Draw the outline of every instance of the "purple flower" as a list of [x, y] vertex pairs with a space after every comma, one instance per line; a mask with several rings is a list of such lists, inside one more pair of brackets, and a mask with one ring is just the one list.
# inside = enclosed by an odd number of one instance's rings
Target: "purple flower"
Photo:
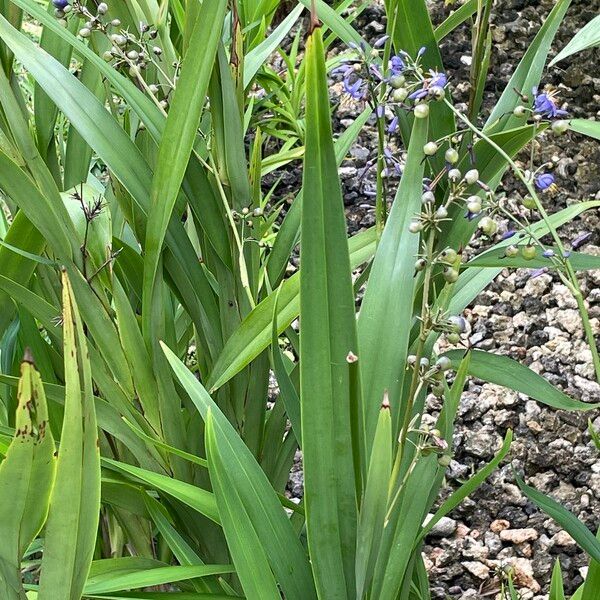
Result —
[[514, 230], [507, 230], [506, 232], [502, 234], [501, 239], [501, 240], [505, 240], [510, 238], [514, 236], [516, 233], [516, 231]]
[[591, 238], [592, 234], [591, 232], [583, 232], [573, 239], [571, 243], [572, 248], [575, 250], [581, 247], [582, 246]]
[[378, 118], [383, 118], [385, 114], [385, 106], [383, 105], [378, 105], [376, 109], [376, 114]]
[[548, 267], [545, 267], [536, 269], [530, 271], [530, 278], [535, 278], [540, 276], [548, 272]]
[[417, 57], [420, 57], [424, 55], [426, 51], [426, 47], [424, 46], [420, 48], [417, 54]]
[[543, 257], [547, 258], [551, 258], [555, 256], [555, 254], [554, 250], [550, 249], [546, 249], [543, 253]]
[[364, 91], [362, 88], [363, 80], [359, 77], [354, 83], [350, 83], [350, 79], [349, 76], [344, 78], [343, 83], [344, 87], [344, 91], [352, 98], [356, 100], [361, 100], [364, 96]]
[[405, 64], [400, 55], [395, 55], [390, 58], [389, 65], [390, 71], [393, 76], [398, 76], [403, 72], [405, 68]]
[[396, 132], [398, 128], [399, 122], [398, 116], [394, 116], [388, 127], [388, 133], [392, 134]]
[[59, 10], [64, 10], [69, 3], [69, 0], [52, 0], [52, 3], [55, 8]]
[[374, 42], [373, 46], [376, 48], [380, 48], [381, 47], [386, 43], [390, 36], [388, 35], [384, 35]]
[[430, 77], [425, 80], [420, 88], [409, 95], [409, 99], [414, 100], [418, 100], [424, 98], [428, 95], [431, 88], [444, 88], [447, 83], [447, 77], [445, 73], [432, 70], [429, 71]]
[[567, 114], [567, 111], [563, 110], [558, 107], [558, 92], [555, 90], [546, 92], [538, 93], [537, 87], [533, 89], [534, 99], [534, 104], [533, 108], [534, 112], [548, 118], [554, 118], [563, 116]]
[[377, 66], [373, 64], [369, 65], [370, 72], [375, 76], [375, 78], [382, 82], [384, 78], [378, 66]]
[[536, 187], [540, 190], [544, 191], [553, 187], [555, 180], [554, 176], [550, 173], [542, 173], [536, 177], [535, 182]]

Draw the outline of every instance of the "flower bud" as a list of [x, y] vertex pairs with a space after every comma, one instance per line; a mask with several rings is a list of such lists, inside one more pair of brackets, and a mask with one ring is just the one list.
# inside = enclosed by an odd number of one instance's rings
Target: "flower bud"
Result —
[[429, 142], [424, 146], [423, 150], [424, 154], [428, 156], [432, 156], [436, 154], [438, 147], [437, 143], [433, 142]]
[[464, 179], [467, 184], [472, 185], [477, 183], [479, 179], [479, 173], [477, 169], [472, 169], [468, 171], [464, 174]]
[[429, 107], [427, 104], [421, 103], [422, 104], [417, 104], [414, 108], [414, 114], [415, 118], [422, 119], [426, 119], [429, 115]]
[[459, 154], [457, 150], [453, 148], [449, 148], [445, 153], [445, 161], [451, 164], [455, 164], [459, 159]]

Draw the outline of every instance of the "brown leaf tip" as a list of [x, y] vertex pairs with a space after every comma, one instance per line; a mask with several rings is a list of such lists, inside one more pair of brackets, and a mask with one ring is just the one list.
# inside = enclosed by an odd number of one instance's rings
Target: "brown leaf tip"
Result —
[[346, 357], [346, 361], [350, 364], [356, 363], [358, 360], [358, 356], [351, 351], [349, 351]]
[[318, 18], [317, 13], [316, 4], [315, 0], [312, 0], [310, 14], [310, 21], [309, 32], [308, 30], [309, 35], [313, 33], [313, 31], [321, 26], [321, 24]]
[[32, 365], [35, 366], [35, 363], [33, 355], [31, 349], [28, 347], [26, 347], [24, 353], [22, 361]]
[[384, 393], [381, 408], [389, 410], [390, 408], [389, 395], [387, 390], [384, 391]]

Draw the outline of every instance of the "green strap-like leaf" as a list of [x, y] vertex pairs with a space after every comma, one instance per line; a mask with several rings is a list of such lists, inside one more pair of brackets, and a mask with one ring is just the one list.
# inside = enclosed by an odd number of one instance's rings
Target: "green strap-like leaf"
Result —
[[558, 62], [578, 52], [600, 45], [600, 14], [588, 23], [579, 31], [575, 35], [563, 49], [551, 62], [549, 66], [553, 66]]
[[50, 495], [55, 473], [54, 442], [48, 421], [48, 413], [45, 394], [40, 375], [33, 364], [31, 355], [27, 355], [21, 365], [21, 376], [17, 395], [18, 399], [15, 420], [16, 433], [0, 466], [0, 520], [0, 596], [6, 600], [24, 599], [24, 594], [21, 584], [20, 561], [25, 551], [42, 527], [46, 519]]
[[[471, 350], [468, 371], [471, 376], [505, 387], [526, 395], [544, 404], [562, 410], [586, 411], [598, 408], [600, 403], [586, 403], [572, 399], [534, 371], [507, 356], [498, 355], [479, 350]], [[464, 355], [464, 350], [452, 350], [444, 354], [452, 360], [454, 367], [458, 367]]]
[[82, 324], [68, 276], [63, 271], [63, 307], [65, 374], [65, 409], [57, 467], [56, 482], [51, 496], [40, 578], [39, 600], [78, 600], [81, 596], [91, 563], [95, 546], [100, 507], [100, 461], [98, 435], [94, 405], [91, 372], [86, 341]]
[[358, 354], [356, 336], [354, 299], [346, 237], [346, 222], [332, 138], [331, 119], [322, 32], [317, 26], [308, 38], [306, 60], [306, 133], [303, 188], [301, 249], [300, 308], [301, 329], [300, 348], [300, 377], [305, 499], [308, 541], [315, 581], [319, 596], [330, 599], [351, 597], [355, 592], [356, 496], [353, 448], [359, 441], [352, 436], [351, 414], [358, 414], [351, 407], [349, 353]]
[[600, 561], [600, 542], [586, 526], [573, 514], [552, 498], [543, 494], [532, 487], [525, 484], [523, 480], [517, 475], [515, 475], [517, 484], [521, 490], [530, 500], [536, 504], [570, 534], [577, 543], [596, 561]]
[[144, 282], [144, 297], [149, 311], [152, 303], [148, 300], [154, 289], [154, 282], [164, 239], [174, 206], [178, 196], [196, 136], [218, 45], [221, 37], [222, 24], [227, 6], [226, 0], [215, 0], [202, 3], [182, 65], [163, 134], [159, 145], [156, 170], [152, 179], [151, 202], [145, 241]]
[[414, 275], [414, 264], [419, 250], [420, 236], [409, 232], [408, 227], [415, 214], [420, 212], [424, 168], [423, 147], [427, 139], [428, 125], [426, 119], [415, 119], [405, 169], [388, 219], [374, 258], [358, 321], [358, 331], [360, 346], [359, 360], [364, 398], [367, 444], [372, 440], [379, 406], [385, 391], [389, 394], [395, 431], [401, 411], [401, 392], [412, 322], [415, 280]]
[[561, 568], [559, 559], [556, 559], [553, 569], [550, 587], [550, 591], [549, 600], [566, 600], [565, 598]]

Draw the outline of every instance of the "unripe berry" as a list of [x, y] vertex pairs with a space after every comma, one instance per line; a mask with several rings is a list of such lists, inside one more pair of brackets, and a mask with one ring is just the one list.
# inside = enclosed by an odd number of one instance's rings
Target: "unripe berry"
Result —
[[415, 262], [415, 270], [420, 272], [421, 271], [426, 267], [427, 263], [427, 261], [425, 259], [421, 258]]
[[561, 135], [565, 133], [569, 128], [569, 122], [565, 120], [557, 120], [552, 123], [551, 128], [553, 133], [557, 135]]
[[513, 114], [515, 117], [522, 118], [526, 116], [528, 111], [527, 110], [524, 106], [520, 105], [519, 105], [513, 110]]
[[528, 209], [532, 210], [536, 209], [536, 204], [535, 200], [531, 197], [530, 196], [526, 196], [522, 201], [524, 207]]
[[437, 143], [433, 142], [429, 142], [424, 146], [423, 150], [424, 154], [428, 156], [432, 156], [436, 154], [438, 147]]
[[422, 198], [422, 203], [425, 204], [431, 203], [435, 202], [435, 194], [431, 191], [427, 191], [423, 193]]
[[453, 268], [449, 266], [444, 268], [443, 275], [444, 279], [449, 283], [454, 283], [458, 280], [459, 276], [459, 272], [458, 270]]
[[457, 150], [453, 148], [449, 148], [445, 153], [445, 161], [451, 164], [455, 164], [459, 159], [459, 154]]
[[393, 93], [392, 94], [392, 100], [397, 103], [401, 103], [402, 102], [407, 98], [408, 94], [408, 90], [405, 88], [398, 88], [400, 89], [395, 89]]
[[468, 171], [464, 174], [464, 179], [467, 184], [472, 185], [477, 183], [479, 179], [479, 173], [477, 169], [472, 169]]
[[458, 257], [458, 253], [454, 249], [450, 248], [446, 248], [440, 253], [439, 257], [441, 261], [447, 263], [452, 264], [456, 261]]
[[440, 356], [436, 362], [436, 366], [438, 366], [442, 371], [446, 371], [452, 368], [452, 361], [446, 356]]
[[519, 253], [519, 247], [515, 245], [511, 245], [507, 247], [505, 251], [505, 255], [510, 258], [516, 257]]
[[104, 15], [105, 14], [108, 12], [108, 8], [109, 8], [107, 4], [103, 2], [102, 2], [98, 5], [97, 10], [98, 14]]
[[482, 231], [486, 235], [490, 236], [494, 235], [497, 231], [498, 227], [497, 223], [491, 218], [486, 216], [482, 218], [479, 222], [478, 226]]
[[436, 210], [435, 214], [435, 218], [438, 219], [443, 219], [447, 218], [448, 214], [448, 210], [445, 206], [441, 206]]
[[422, 103], [417, 105], [414, 108], [414, 114], [415, 118], [422, 119], [426, 119], [429, 115], [429, 106], [426, 104]]
[[531, 260], [535, 258], [537, 253], [537, 248], [532, 245], [528, 245], [522, 248], [522, 255], [525, 260]]
[[423, 228], [422, 222], [414, 220], [409, 225], [409, 231], [412, 233], [419, 233]]
[[443, 454], [438, 457], [438, 463], [440, 466], [445, 468], [449, 466], [452, 460], [451, 456], [446, 454]]
[[467, 209], [470, 213], [475, 214], [476, 214], [480, 213], [482, 209], [482, 205], [481, 201], [478, 197], [474, 196], [472, 200], [470, 198], [467, 204]]
[[390, 80], [390, 84], [393, 89], [397, 90], [401, 88], [404, 84], [406, 80], [404, 76], [400, 75], [396, 75], [398, 76], [393, 76]]
[[79, 30], [79, 35], [84, 38], [86, 38], [90, 37], [91, 33], [91, 31], [89, 28], [85, 27]]
[[459, 169], [453, 168], [455, 169], [451, 169], [448, 173], [448, 177], [451, 182], [457, 182], [461, 179], [462, 175]]

